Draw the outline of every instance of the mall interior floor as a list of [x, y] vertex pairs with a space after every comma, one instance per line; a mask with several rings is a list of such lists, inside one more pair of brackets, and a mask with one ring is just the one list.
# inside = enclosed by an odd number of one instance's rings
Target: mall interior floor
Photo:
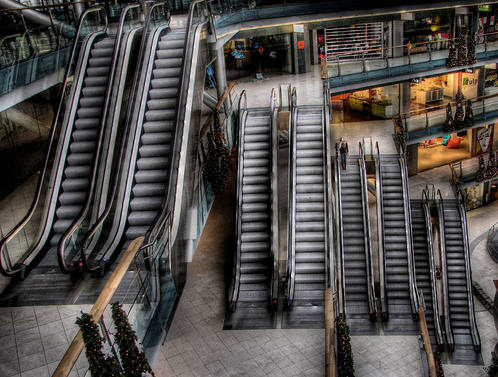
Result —
[[[324, 330], [222, 330], [225, 311], [225, 284], [226, 236], [219, 237], [233, 227], [233, 183], [225, 193], [217, 198], [208, 219], [193, 261], [189, 264], [187, 282], [165, 342], [154, 364], [157, 377], [198, 376], [324, 376]], [[4, 346], [8, 345], [9, 352], [0, 352], [0, 377], [13, 377], [48, 376], [55, 368], [75, 333], [74, 319], [80, 310], [88, 310], [89, 306], [52, 306], [0, 308], [0, 340]], [[422, 376], [418, 338], [414, 336], [382, 336], [352, 336], [352, 345], [356, 376]], [[494, 297], [495, 290], [492, 280], [497, 276], [497, 266], [486, 253], [486, 233], [498, 216], [498, 201], [468, 213], [469, 233], [473, 277], [490, 297]], [[315, 66], [310, 74], [267, 77], [263, 81], [249, 80], [238, 82], [237, 90], [248, 89], [248, 107], [268, 106], [270, 90], [282, 82], [293, 83], [298, 89], [298, 104], [320, 104], [322, 88], [318, 70]], [[371, 135], [374, 143], [378, 140], [383, 154], [395, 151], [392, 135], [392, 120], [331, 125], [332, 141], [344, 135], [348, 140], [352, 153], [357, 153], [357, 145], [364, 135]], [[0, 221], [3, 233], [25, 214], [30, 204], [37, 177], [34, 176], [0, 203]], [[450, 171], [447, 165], [410, 177], [410, 193], [413, 198], [420, 198], [422, 189], [429, 183], [441, 189], [445, 197], [454, 197], [449, 181]], [[490, 365], [492, 348], [498, 341], [492, 315], [475, 299], [477, 320], [482, 340], [482, 353], [485, 364]], [[481, 366], [444, 365], [446, 376], [485, 376]], [[83, 376], [87, 367], [83, 355], [71, 377]], [[0, 284], [8, 282], [5, 278], [0, 278]], [[279, 156], [286, 155], [284, 147]]]

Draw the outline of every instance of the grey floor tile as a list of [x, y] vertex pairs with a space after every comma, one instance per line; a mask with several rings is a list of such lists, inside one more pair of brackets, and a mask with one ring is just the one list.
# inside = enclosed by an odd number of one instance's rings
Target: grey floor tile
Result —
[[60, 361], [68, 348], [69, 344], [63, 344], [53, 348], [45, 350], [45, 355], [47, 363], [57, 362]]
[[45, 365], [34, 369], [28, 370], [21, 373], [21, 377], [48, 377], [49, 375], [48, 369]]
[[18, 358], [17, 360], [17, 357], [3, 362], [0, 362], [0, 377], [10, 377], [16, 375], [20, 373], [20, 368]]
[[0, 312], [0, 325], [2, 325], [12, 323], [13, 319], [12, 320], [12, 315], [10, 311], [5, 311], [7, 312]]
[[34, 309], [33, 307], [20, 307], [18, 308], [13, 308], [12, 311], [13, 322], [21, 321], [34, 320], [36, 319]]
[[12, 323], [8, 323], [0, 325], [0, 337], [7, 336], [14, 334], [14, 327]]
[[44, 310], [40, 310], [39, 307], [35, 307], [35, 312], [37, 321], [40, 326], [60, 320], [60, 315], [57, 306], [50, 306], [46, 307], [40, 307]]
[[14, 329], [16, 333], [29, 329], [33, 328], [38, 327], [38, 324], [35, 318], [31, 319], [25, 320], [14, 321]]
[[42, 342], [45, 349], [46, 350], [65, 344], [68, 344], [66, 336], [64, 332], [61, 333], [53, 334], [42, 337]]
[[50, 335], [51, 335], [64, 332], [64, 328], [61, 320], [60, 320], [53, 322], [49, 323], [39, 326], [40, 334], [43, 337]]
[[22, 372], [30, 370], [44, 366], [46, 366], [46, 361], [44, 351], [22, 357], [20, 357], [19, 361], [20, 367]]
[[14, 334], [10, 335], [0, 337], [0, 345], [2, 345], [4, 347], [8, 347], [15, 346], [16, 344], [16, 342]]
[[42, 343], [40, 339], [36, 339], [36, 340], [19, 343], [17, 347], [19, 357], [25, 357], [33, 354], [38, 353], [43, 351], [43, 347]]
[[15, 336], [17, 344], [21, 344], [22, 343], [42, 338], [40, 336], [38, 327], [34, 327], [36, 328], [32, 328], [18, 332], [15, 333]]

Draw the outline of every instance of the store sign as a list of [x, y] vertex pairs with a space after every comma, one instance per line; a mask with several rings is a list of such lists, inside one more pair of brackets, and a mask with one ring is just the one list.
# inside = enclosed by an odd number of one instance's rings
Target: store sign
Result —
[[303, 50], [305, 49], [305, 45], [304, 41], [298, 41], [297, 43], [297, 47], [299, 50]]
[[491, 10], [491, 5], [487, 4], [488, 5], [480, 5], [476, 8], [478, 8], [478, 11], [483, 12], [490, 12]]
[[477, 139], [481, 148], [481, 151], [486, 152], [490, 143], [490, 137], [491, 135], [490, 128], [486, 128], [484, 127], [477, 130]]
[[304, 24], [294, 24], [293, 27], [293, 31], [296, 33], [304, 33]]

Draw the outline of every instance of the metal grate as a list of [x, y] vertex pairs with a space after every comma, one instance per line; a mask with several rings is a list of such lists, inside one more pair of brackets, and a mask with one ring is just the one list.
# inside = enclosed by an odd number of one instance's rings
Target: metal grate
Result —
[[356, 61], [354, 60], [383, 58], [383, 22], [376, 23], [367, 23], [341, 27], [325, 28], [325, 50], [327, 63], [331, 63], [339, 61]]

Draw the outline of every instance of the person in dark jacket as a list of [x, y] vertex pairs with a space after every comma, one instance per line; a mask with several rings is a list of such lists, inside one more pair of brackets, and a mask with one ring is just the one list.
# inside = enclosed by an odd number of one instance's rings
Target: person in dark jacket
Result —
[[346, 170], [347, 157], [348, 151], [349, 153], [348, 147], [348, 143], [343, 140], [341, 140], [341, 142], [339, 150], [341, 158], [341, 163], [343, 171], [344, 170]]

